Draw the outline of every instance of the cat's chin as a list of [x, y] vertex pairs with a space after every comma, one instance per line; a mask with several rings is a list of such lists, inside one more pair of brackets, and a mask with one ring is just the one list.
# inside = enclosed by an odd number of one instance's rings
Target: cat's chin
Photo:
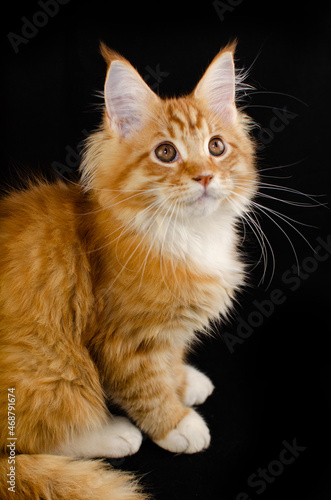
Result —
[[199, 198], [187, 204], [186, 209], [189, 216], [200, 217], [204, 217], [212, 215], [220, 207], [221, 201], [219, 198], [215, 198], [211, 196], [200, 196]]

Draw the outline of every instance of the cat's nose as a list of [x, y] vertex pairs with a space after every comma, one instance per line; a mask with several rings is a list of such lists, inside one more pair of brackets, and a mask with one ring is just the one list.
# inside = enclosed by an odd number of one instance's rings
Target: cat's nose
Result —
[[203, 174], [195, 177], [192, 179], [200, 183], [205, 187], [203, 188], [207, 188], [207, 187], [214, 176], [211, 174]]

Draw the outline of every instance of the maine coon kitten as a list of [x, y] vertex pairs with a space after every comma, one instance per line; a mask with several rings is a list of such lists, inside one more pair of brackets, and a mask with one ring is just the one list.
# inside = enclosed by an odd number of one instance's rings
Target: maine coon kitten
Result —
[[[234, 45], [228, 45], [213, 60], [192, 94], [180, 98], [162, 99], [152, 92], [128, 61], [104, 46], [102, 52], [109, 66], [105, 86], [105, 113], [100, 129], [89, 137], [82, 165], [81, 183], [34, 184], [25, 190], [12, 193], [1, 201], [0, 302], [1, 379], [0, 383], [1, 447], [4, 454], [8, 453], [8, 389], [14, 388], [16, 397], [15, 484], [16, 498], [125, 500], [146, 498], [126, 474], [107, 470], [98, 462], [69, 458], [120, 457], [138, 452], [144, 431], [158, 445], [172, 452], [195, 453], [208, 448], [210, 436], [206, 423], [192, 407], [203, 402], [212, 392], [213, 384], [205, 375], [185, 363], [185, 356], [197, 332], [208, 328], [209, 321], [226, 314], [235, 292], [243, 284], [244, 268], [237, 251], [236, 221], [248, 207], [256, 189], [257, 176], [254, 164], [254, 147], [249, 135], [249, 119], [235, 105]], [[9, 471], [8, 456], [1, 458], [1, 498], [12, 498], [6, 475]], [[110, 415], [106, 407], [106, 398], [110, 398], [124, 409], [130, 419]]]

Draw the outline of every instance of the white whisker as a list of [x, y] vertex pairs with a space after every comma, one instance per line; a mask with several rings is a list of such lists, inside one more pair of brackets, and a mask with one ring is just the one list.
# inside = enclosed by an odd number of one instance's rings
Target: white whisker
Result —
[[[161, 201], [163, 202], [158, 201], [147, 207], [147, 212], [152, 211], [152, 215], [149, 219], [149, 223], [151, 221], [153, 222], [145, 228], [145, 231], [138, 245], [135, 249], [131, 254], [129, 258], [124, 265], [120, 263], [117, 252], [118, 248], [118, 244], [120, 240], [123, 236], [128, 230], [127, 226], [125, 226], [125, 231], [123, 230], [117, 238], [117, 242], [115, 250], [115, 254], [118, 262], [122, 267], [122, 272], [135, 253], [137, 249], [141, 246], [143, 242], [154, 225], [156, 223], [158, 214], [160, 213], [166, 203], [167, 203], [168, 199]], [[136, 232], [135, 240], [142, 235], [138, 232]], [[155, 212], [154, 209], [155, 207], [158, 207]], [[141, 212], [136, 216], [141, 216]], [[135, 224], [133, 221], [133, 225]]]
[[[143, 243], [145, 239], [148, 234], [148, 231], [146, 231], [143, 236], [140, 240], [139, 244], [135, 247], [133, 251], [128, 258], [124, 264], [121, 264], [119, 260], [118, 261], [122, 268], [116, 276], [115, 278], [107, 289], [102, 295], [99, 299], [99, 301], [109, 292], [121, 275], [124, 270], [127, 269], [127, 265], [139, 248]], [[153, 221], [152, 223], [148, 229], [150, 230], [152, 226], [153, 226], [157, 219], [156, 217], [157, 213], [163, 206], [167, 201], [168, 200], [163, 200], [157, 210], [154, 214]], [[138, 234], [135, 236], [138, 237]], [[152, 207], [147, 207], [150, 208]]]
[[284, 168], [288, 168], [297, 165], [301, 163], [306, 159], [304, 158], [301, 159], [296, 161], [288, 164], [281, 165], [270, 167], [268, 167], [261, 169], [258, 170], [259, 173], [262, 172], [273, 170], [281, 169]]
[[[271, 244], [269, 240], [262, 229], [260, 224], [254, 211], [255, 210], [251, 208], [245, 212], [241, 217], [242, 221], [248, 225], [252, 231], [261, 249], [261, 257], [254, 267], [263, 259], [263, 273], [261, 278], [259, 284], [263, 282], [265, 278], [267, 270], [268, 264], [268, 254], [266, 242], [270, 250], [272, 258], [272, 271], [268, 286], [269, 286], [274, 275], [275, 269], [275, 258], [273, 250]], [[231, 203], [237, 206], [235, 200], [231, 199]]]
[[274, 91], [266, 91], [254, 90], [250, 92], [249, 95], [264, 94], [268, 94], [285, 96], [297, 101], [304, 105], [304, 106], [309, 107], [309, 105], [308, 104], [297, 97], [293, 95], [286, 93]]
[[[142, 283], [142, 281], [145, 270], [147, 264], [148, 258], [153, 247], [155, 247], [155, 243], [158, 235], [156, 231], [150, 245], [148, 252], [146, 252], [145, 258], [143, 263], [138, 270], [137, 273], [140, 271], [141, 267], [143, 267], [141, 277], [140, 283], [138, 288], [138, 292], [140, 290]], [[161, 221], [160, 226], [162, 226], [168, 215], [168, 214], [172, 207], [176, 202], [176, 200], [171, 202]], [[170, 225], [171, 218], [173, 214], [173, 209], [172, 212], [170, 216], [165, 234], [167, 234], [169, 223]]]
[[[183, 300], [179, 297], [173, 293], [173, 292], [168, 284], [168, 282], [164, 273], [163, 267], [164, 251], [165, 243], [167, 234], [169, 227], [169, 223], [167, 229], [167, 230], [164, 234], [160, 252], [160, 269], [163, 281], [166, 287], [169, 292], [178, 302], [183, 303]], [[178, 288], [180, 288], [180, 284], [179, 284], [176, 271], [174, 267], [174, 263], [173, 261], [174, 257], [171, 253], [167, 255], [170, 259], [173, 271], [173, 278], [174, 278]], [[176, 203], [174, 209], [177, 209], [177, 203], [179, 203], [179, 208], [182, 208], [181, 204], [180, 206], [180, 201], [176, 200]], [[173, 239], [174, 237], [175, 225], [173, 225]], [[179, 211], [180, 210], [177, 210], [176, 219], [176, 224], [177, 222], [177, 218]], [[173, 212], [172, 211], [171, 217], [173, 216]]]
[[[310, 248], [314, 251], [314, 249], [302, 233], [292, 224], [289, 221], [307, 226], [307, 224], [304, 224], [288, 216], [277, 211], [261, 205], [256, 202], [253, 201], [252, 204], [258, 209], [264, 213], [277, 225], [278, 225], [267, 212], [270, 212], [282, 220], [286, 223], [295, 231], [301, 236]], [[288, 235], [282, 230], [288, 239], [289, 239]], [[291, 244], [292, 248], [293, 247], [292, 242], [289, 240]]]
[[[133, 227], [135, 223], [135, 219], [143, 214], [144, 214], [151, 210], [156, 206], [157, 206], [159, 202], [155, 201], [154, 203], [148, 206], [143, 210], [141, 212], [137, 213], [123, 226], [122, 225], [123, 230], [121, 234], [119, 236], [105, 244], [95, 249], [85, 252], [83, 252], [88, 254], [96, 252], [107, 247], [117, 240]], [[116, 227], [112, 232], [107, 234], [106, 238], [108, 238], [113, 234], [117, 232], [121, 227], [120, 228]]]

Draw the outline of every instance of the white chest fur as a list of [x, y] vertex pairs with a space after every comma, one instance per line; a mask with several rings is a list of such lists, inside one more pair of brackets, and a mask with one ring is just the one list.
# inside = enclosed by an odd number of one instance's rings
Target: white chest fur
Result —
[[169, 218], [162, 216], [154, 218], [152, 224], [149, 217], [142, 215], [135, 218], [134, 224], [143, 237], [148, 249], [156, 248], [161, 254], [191, 265], [203, 274], [220, 278], [223, 285], [230, 293], [242, 283], [244, 266], [239, 257], [236, 248], [237, 237], [235, 228], [236, 218], [234, 213], [221, 208], [209, 216], [199, 217], [187, 217], [173, 216]]
[[194, 218], [187, 219], [183, 222], [176, 221], [176, 223], [169, 226], [167, 232], [163, 235], [162, 246], [162, 250], [173, 255], [177, 258], [193, 262], [201, 271], [210, 275], [219, 275], [228, 287], [236, 287], [241, 279], [243, 271], [243, 266], [238, 257], [236, 247], [235, 219], [233, 215], [219, 212], [208, 217]]

